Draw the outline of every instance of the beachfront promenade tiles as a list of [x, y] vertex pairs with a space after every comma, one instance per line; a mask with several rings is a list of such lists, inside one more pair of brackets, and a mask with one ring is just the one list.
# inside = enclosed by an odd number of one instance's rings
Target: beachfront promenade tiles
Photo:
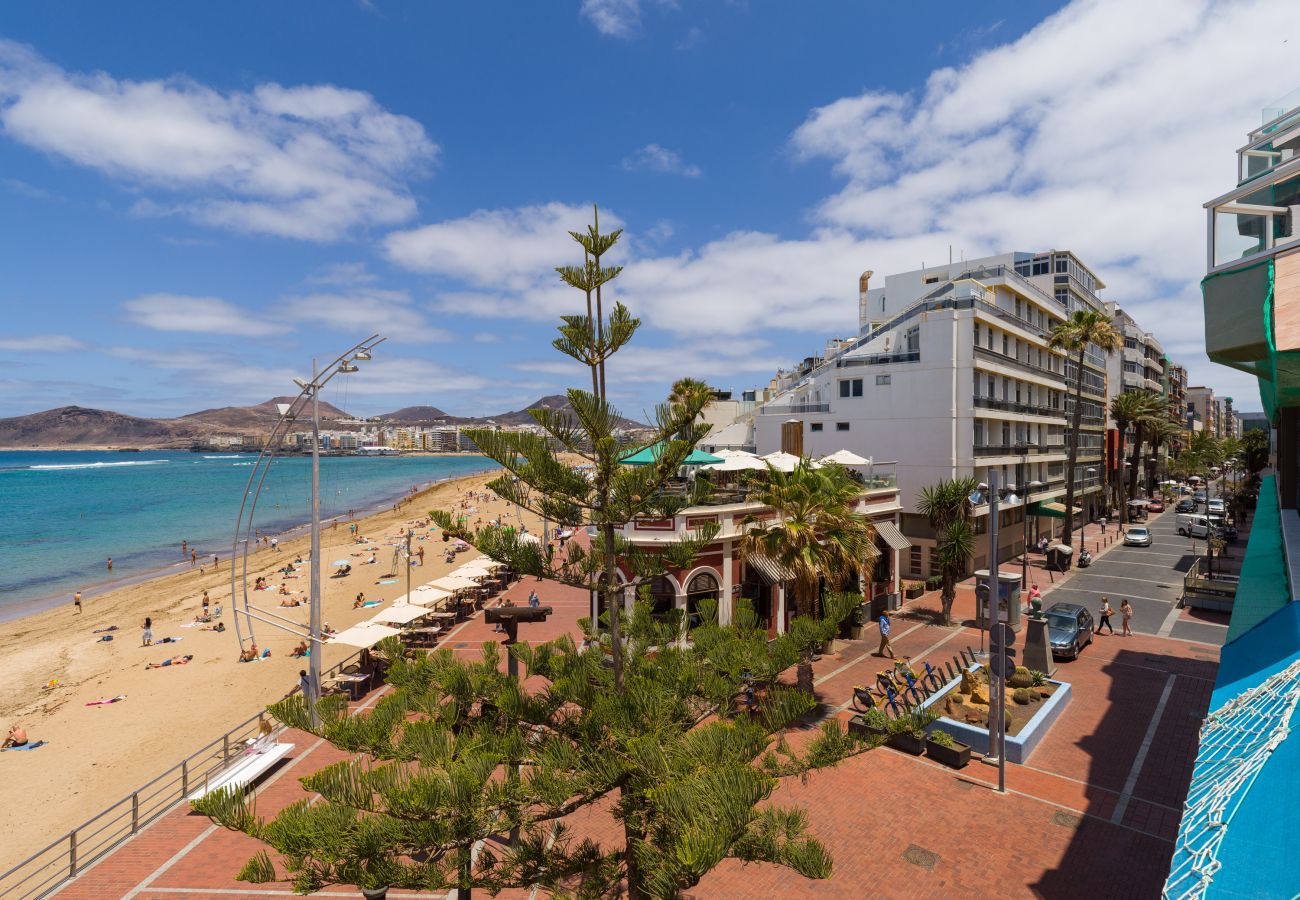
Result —
[[[706, 900], [737, 898], [1094, 897], [1157, 897], [1168, 867], [1196, 745], [1196, 735], [1215, 677], [1217, 650], [1207, 646], [1144, 635], [1098, 640], [1079, 660], [1061, 664], [1074, 696], [1026, 764], [1007, 770], [1008, 794], [995, 795], [996, 770], [974, 765], [956, 773], [926, 760], [888, 751], [870, 751], [831, 768], [781, 782], [769, 802], [809, 809], [811, 829], [835, 857], [834, 873], [827, 881], [810, 881], [786, 869], [726, 860], [685, 896]], [[208, 900], [270, 896], [232, 878], [259, 845], [245, 836], [211, 828], [207, 819], [176, 810], [61, 892], [60, 900], [124, 896], [142, 884], [137, 900], [175, 900], [180, 896]], [[972, 589], [963, 584], [953, 611], [963, 626], [950, 630], [934, 623], [935, 595], [908, 604], [896, 617], [893, 643], [897, 653], [938, 664], [966, 646], [978, 646]], [[815, 662], [818, 695], [830, 709], [847, 705], [854, 684], [869, 682], [888, 662], [872, 655], [877, 639], [872, 626], [866, 636]], [[259, 812], [270, 815], [305, 795], [297, 780], [346, 754], [307, 735], [290, 732], [282, 739], [299, 744], [291, 759], [259, 789]], [[547, 621], [521, 627], [521, 637], [536, 641], [574, 632], [576, 620], [587, 612], [586, 592], [528, 579], [512, 585], [509, 594], [517, 603], [534, 587], [555, 612]], [[608, 798], [566, 819], [575, 839], [617, 840]], [[468, 659], [477, 655], [484, 641], [501, 638], [479, 614], [455, 628], [442, 643]], [[938, 857], [928, 869], [918, 868], [906, 855], [914, 843]], [[788, 736], [795, 747], [808, 740], [816, 729], [793, 729]], [[1163, 715], [1157, 715], [1164, 686], [1173, 679]], [[395, 890], [389, 897], [447, 896]], [[498, 896], [515, 900], [530, 892], [509, 890]], [[1144, 757], [1140, 749], [1148, 731], [1153, 735]]]

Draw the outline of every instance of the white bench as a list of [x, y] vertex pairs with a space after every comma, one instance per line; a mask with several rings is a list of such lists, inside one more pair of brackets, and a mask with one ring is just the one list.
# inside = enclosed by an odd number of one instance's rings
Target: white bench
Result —
[[251, 749], [246, 751], [224, 770], [207, 779], [204, 785], [187, 796], [188, 801], [197, 800], [216, 790], [226, 787], [246, 787], [267, 771], [278, 761], [294, 748], [295, 744], [287, 743], [266, 744], [262, 749]]

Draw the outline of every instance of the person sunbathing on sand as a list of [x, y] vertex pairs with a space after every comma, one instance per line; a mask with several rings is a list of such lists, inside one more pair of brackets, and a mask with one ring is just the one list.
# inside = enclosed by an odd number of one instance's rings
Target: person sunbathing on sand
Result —
[[297, 658], [309, 656], [309, 650], [307, 642], [303, 640], [295, 647], [291, 653], [291, 656]]
[[29, 740], [26, 731], [21, 725], [15, 724], [9, 730], [8, 736], [1, 746], [6, 747], [14, 747], [25, 746]]
[[257, 659], [259, 655], [259, 651], [256, 643], [252, 643], [248, 649], [241, 651], [239, 661], [244, 662], [252, 661]]
[[281, 601], [279, 604], [280, 607], [296, 607], [302, 605], [302, 600], [291, 598]]
[[224, 632], [226, 630], [223, 622], [217, 622], [215, 625], [202, 627], [200, 630], [205, 631], [210, 631], [220, 633]]
[[286, 584], [282, 583], [279, 589], [279, 594], [288, 596], [290, 593], [287, 588]]
[[353, 609], [358, 609], [363, 607], [365, 602], [364, 592], [359, 592], [353, 604]]
[[160, 663], [146, 663], [146, 670], [171, 666], [176, 665], [186, 665], [193, 657], [193, 655], [186, 655], [182, 656], [178, 656], [165, 660]]

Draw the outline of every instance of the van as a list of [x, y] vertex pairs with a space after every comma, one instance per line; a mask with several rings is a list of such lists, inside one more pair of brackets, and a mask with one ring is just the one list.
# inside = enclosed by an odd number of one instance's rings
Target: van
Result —
[[1208, 516], [1192, 513], [1181, 513], [1176, 516], [1177, 531], [1179, 535], [1188, 536], [1194, 538], [1206, 538], [1210, 535], [1211, 524]]

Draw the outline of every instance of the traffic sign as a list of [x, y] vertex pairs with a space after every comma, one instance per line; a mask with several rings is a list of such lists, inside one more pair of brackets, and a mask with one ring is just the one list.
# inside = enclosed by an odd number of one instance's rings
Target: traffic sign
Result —
[[989, 658], [989, 666], [994, 675], [1000, 678], [1007, 678], [1013, 673], [1015, 668], [1014, 651], [1008, 650], [1003, 654], [991, 654]]
[[996, 647], [1000, 645], [1005, 648], [1014, 647], [1016, 642], [1016, 633], [1008, 624], [999, 622], [992, 625], [990, 631], [990, 643], [992, 647]]

